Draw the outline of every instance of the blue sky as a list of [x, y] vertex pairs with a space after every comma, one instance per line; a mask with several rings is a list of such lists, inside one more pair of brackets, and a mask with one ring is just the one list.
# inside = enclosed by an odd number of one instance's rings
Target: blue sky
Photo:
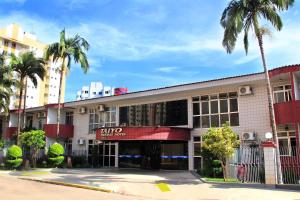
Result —
[[[66, 101], [75, 99], [76, 93], [83, 85], [87, 85], [92, 81], [101, 81], [106, 85], [128, 87], [130, 91], [134, 91], [191, 82], [249, 73], [261, 71], [261, 64], [257, 45], [253, 35], [248, 56], [245, 55], [241, 40], [237, 45], [233, 54], [227, 55], [222, 45], [222, 28], [219, 23], [220, 16], [228, 1], [224, 0], [137, 0], [12, 0], [0, 0], [0, 23], [2, 27], [14, 22], [20, 24], [24, 30], [34, 32], [41, 41], [48, 43], [57, 41], [62, 28], [66, 28], [69, 35], [77, 33], [86, 38], [91, 46], [88, 55], [91, 67], [86, 76], [77, 65], [73, 65], [67, 79]], [[297, 0], [294, 7], [287, 12], [281, 13], [284, 24], [283, 30], [279, 32], [274, 31], [272, 37], [265, 40], [266, 55], [269, 68], [292, 64], [300, 63], [300, 4]]]

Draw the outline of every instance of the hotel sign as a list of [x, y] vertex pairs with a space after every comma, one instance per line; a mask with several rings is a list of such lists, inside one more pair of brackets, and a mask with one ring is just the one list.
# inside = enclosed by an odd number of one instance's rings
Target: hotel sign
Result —
[[132, 140], [172, 140], [188, 141], [190, 138], [190, 130], [185, 128], [163, 127], [104, 127], [102, 128], [98, 128], [96, 131], [96, 139], [102, 141], [111, 141]]
[[100, 132], [101, 137], [119, 136], [126, 136], [126, 133], [123, 132], [123, 128], [102, 128], [101, 127]]

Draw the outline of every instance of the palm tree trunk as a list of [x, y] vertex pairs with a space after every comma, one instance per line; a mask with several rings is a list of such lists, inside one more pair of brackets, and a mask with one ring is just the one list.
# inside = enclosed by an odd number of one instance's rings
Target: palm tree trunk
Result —
[[269, 112], [271, 123], [272, 130], [274, 143], [276, 144], [276, 155], [277, 173], [278, 183], [281, 184], [283, 183], [282, 176], [281, 165], [279, 149], [279, 145], [278, 141], [276, 124], [275, 120], [274, 105], [272, 95], [272, 91], [269, 74], [266, 63], [264, 52], [262, 35], [259, 33], [258, 32], [257, 37], [258, 41], [261, 55], [263, 65], [265, 76], [267, 87], [268, 102]]
[[58, 142], [59, 133], [60, 129], [59, 125], [60, 127], [60, 123], [61, 107], [61, 97], [62, 85], [62, 81], [64, 72], [64, 68], [65, 60], [64, 58], [63, 60], [60, 72], [59, 88], [58, 101], [57, 117], [57, 122], [56, 137], [57, 137], [56, 139]]
[[24, 82], [24, 78], [21, 78], [20, 81], [20, 91], [19, 96], [20, 94], [19, 98], [18, 113], [18, 122], [17, 133], [16, 144], [19, 145], [19, 139], [21, 127], [21, 114], [22, 114], [21, 110], [22, 104], [21, 106], [22, 102], [23, 90]]
[[26, 114], [25, 116], [26, 112], [26, 105], [27, 91], [28, 79], [26, 78], [25, 82], [24, 97], [23, 112], [22, 110], [23, 114], [23, 129], [26, 128]]

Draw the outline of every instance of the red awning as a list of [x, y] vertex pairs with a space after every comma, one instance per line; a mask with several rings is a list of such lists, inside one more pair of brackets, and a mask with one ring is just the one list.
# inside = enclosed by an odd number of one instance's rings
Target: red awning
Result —
[[188, 141], [190, 138], [190, 130], [186, 128], [168, 127], [111, 127], [107, 128], [101, 128], [96, 130], [96, 139], [99, 140], [112, 140], [116, 141], [121, 140], [171, 140]]

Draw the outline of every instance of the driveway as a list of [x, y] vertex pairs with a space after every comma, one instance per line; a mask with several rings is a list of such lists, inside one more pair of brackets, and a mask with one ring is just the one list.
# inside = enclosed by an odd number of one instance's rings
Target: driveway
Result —
[[219, 199], [260, 199], [281, 200], [283, 199], [300, 200], [300, 191], [288, 191], [268, 188], [264, 188], [263, 185], [257, 186], [240, 185], [220, 184], [211, 184], [203, 183], [189, 172], [187, 171], [154, 171], [132, 170], [118, 169], [114, 170], [110, 169], [83, 169], [77, 170], [71, 169], [54, 169], [52, 170], [38, 170], [31, 172], [22, 172], [12, 173], [11, 175], [27, 177], [38, 179], [54, 181], [87, 185], [111, 190], [116, 193], [139, 198], [145, 197], [146, 198], [160, 199], [185, 200], [204, 199], [208, 200]]

